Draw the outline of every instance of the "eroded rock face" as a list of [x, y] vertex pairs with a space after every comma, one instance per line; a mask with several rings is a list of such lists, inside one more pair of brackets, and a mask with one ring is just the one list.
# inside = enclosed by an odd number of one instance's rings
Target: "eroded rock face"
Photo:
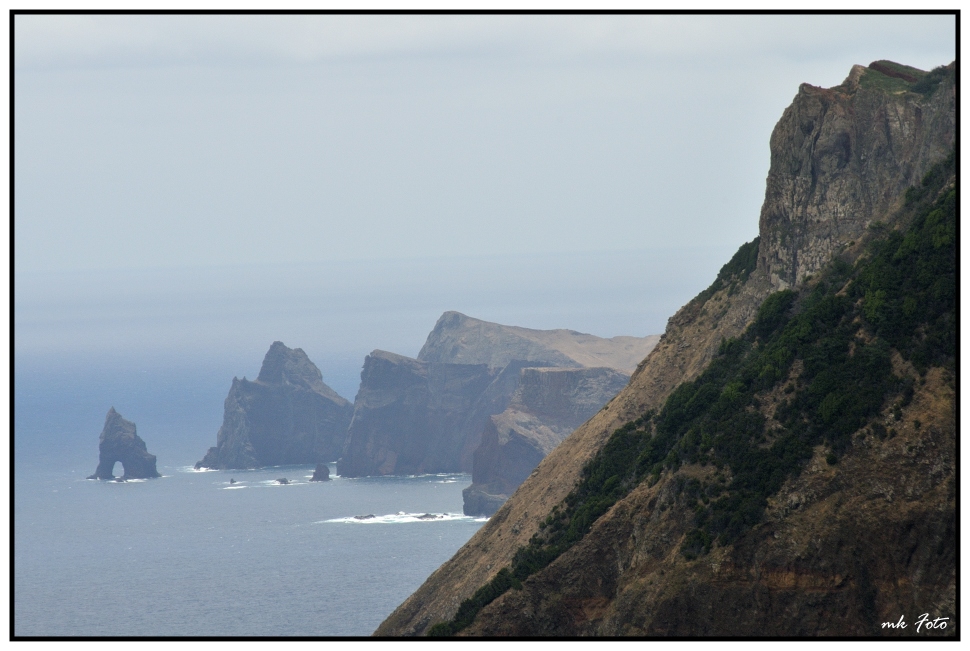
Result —
[[105, 424], [99, 439], [99, 463], [95, 472], [89, 479], [114, 480], [113, 467], [118, 461], [122, 464], [124, 472], [122, 480], [152, 478], [161, 477], [156, 468], [156, 456], [148, 453], [146, 444], [137, 434], [135, 423], [124, 419], [112, 406], [107, 414]]
[[481, 444], [474, 454], [473, 483], [463, 491], [465, 515], [492, 515], [529, 475], [544, 457], [566, 437], [601, 408], [627, 384], [629, 377], [624, 373], [607, 368], [559, 369], [553, 368], [522, 368], [519, 383], [508, 407], [504, 411], [488, 418]]
[[234, 379], [225, 403], [224, 421], [217, 435], [217, 446], [209, 449], [204, 458], [196, 464], [196, 468], [239, 469], [291, 464], [308, 464], [336, 460], [341, 454], [353, 409], [349, 402], [341, 397], [323, 382], [321, 373], [301, 349], [290, 349], [280, 342], [274, 342], [265, 357], [256, 381]]
[[927, 95], [897, 89], [898, 79], [912, 78], [912, 69], [887, 62], [877, 62], [867, 68], [856, 65], [842, 85], [827, 90], [802, 83], [792, 104], [787, 108], [771, 135], [771, 163], [760, 221], [761, 245], [758, 265], [778, 290], [791, 286], [818, 270], [844, 245], [859, 238], [871, 223], [895, 206], [907, 187], [918, 183], [932, 164], [946, 156], [955, 143], [955, 89], [953, 76], [944, 79], [934, 93]]

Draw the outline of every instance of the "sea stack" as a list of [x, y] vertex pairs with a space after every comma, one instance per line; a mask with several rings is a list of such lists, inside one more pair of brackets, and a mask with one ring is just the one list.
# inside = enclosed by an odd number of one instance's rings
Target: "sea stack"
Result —
[[99, 439], [99, 463], [95, 472], [88, 479], [114, 480], [113, 469], [116, 462], [121, 462], [124, 473], [121, 480], [155, 478], [162, 476], [156, 470], [156, 456], [148, 453], [146, 443], [137, 435], [136, 426], [133, 422], [126, 420], [112, 407], [107, 414], [105, 424]]
[[331, 480], [328, 464], [322, 462], [317, 464], [314, 472], [310, 480], [312, 482], [323, 482]]
[[241, 469], [280, 465], [312, 464], [336, 460], [342, 452], [353, 409], [352, 405], [323, 382], [321, 373], [301, 349], [291, 349], [278, 341], [272, 344], [264, 359], [256, 381], [235, 378], [224, 405], [224, 421], [217, 435], [217, 446], [210, 448], [204, 458], [196, 464], [196, 468]]

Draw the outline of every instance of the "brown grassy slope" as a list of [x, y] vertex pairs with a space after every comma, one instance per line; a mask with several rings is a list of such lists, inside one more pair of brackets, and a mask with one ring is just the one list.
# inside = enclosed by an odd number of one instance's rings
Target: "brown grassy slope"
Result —
[[538, 529], [538, 524], [566, 495], [578, 481], [581, 469], [616, 428], [660, 403], [678, 383], [697, 376], [712, 358], [722, 338], [736, 337], [752, 321], [761, 302], [770, 291], [769, 283], [756, 270], [732, 297], [725, 288], [702, 304], [691, 302], [669, 320], [666, 333], [647, 358], [637, 367], [628, 386], [595, 416], [579, 428], [548, 455], [503, 507], [447, 562], [434, 572], [424, 584], [388, 617], [374, 633], [379, 636], [422, 635], [431, 624], [450, 619], [460, 604], [511, 560], [516, 549], [525, 544]]

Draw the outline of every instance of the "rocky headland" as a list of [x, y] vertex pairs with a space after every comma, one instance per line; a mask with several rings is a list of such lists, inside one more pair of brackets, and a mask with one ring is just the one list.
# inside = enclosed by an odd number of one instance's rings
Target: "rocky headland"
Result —
[[132, 422], [124, 419], [112, 406], [106, 416], [105, 424], [99, 438], [99, 462], [95, 472], [87, 479], [114, 480], [113, 470], [116, 463], [122, 463], [124, 473], [120, 480], [136, 479], [155, 478], [162, 476], [156, 470], [156, 457], [148, 452], [146, 443], [137, 435], [136, 425]]
[[[549, 367], [584, 368], [591, 364], [628, 372], [656, 343], [659, 337], [617, 337], [606, 339], [567, 330], [542, 331], [490, 323], [448, 311], [441, 316], [416, 359], [384, 351], [373, 351], [365, 360], [343, 457], [338, 463], [338, 475], [355, 476], [473, 471], [473, 457], [491, 417], [506, 410], [518, 386], [523, 369]], [[612, 396], [605, 396], [597, 408]]]
[[321, 372], [309, 359], [302, 349], [291, 349], [278, 341], [273, 343], [266, 355], [256, 381], [234, 378], [224, 406], [224, 419], [217, 435], [217, 444], [196, 464], [196, 468], [239, 469], [291, 464], [312, 464], [336, 460], [342, 453], [353, 410], [353, 406], [323, 382]]
[[844, 83], [829, 90], [803, 84], [771, 135], [771, 164], [757, 239], [741, 247], [710, 287], [672, 316], [662, 339], [615, 398], [555, 448], [485, 525], [380, 625], [375, 635], [579, 636], [913, 636], [917, 629], [887, 629], [879, 623], [927, 612], [952, 624], [922, 635], [959, 636], [956, 617], [955, 214], [955, 64], [929, 72], [882, 61], [853, 68]]

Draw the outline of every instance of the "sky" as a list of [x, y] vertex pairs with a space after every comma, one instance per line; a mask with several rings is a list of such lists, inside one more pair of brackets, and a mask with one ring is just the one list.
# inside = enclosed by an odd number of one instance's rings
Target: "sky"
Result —
[[568, 328], [603, 336], [660, 334], [674, 311], [707, 286], [738, 246], [755, 237], [768, 167], [770, 132], [802, 82], [825, 87], [840, 84], [852, 66], [886, 58], [928, 70], [956, 58], [953, 16], [843, 15], [17, 15], [14, 28], [14, 350], [17, 372], [55, 373], [95, 363], [126, 371], [160, 365], [205, 368], [217, 376], [253, 375], [273, 340], [306, 350], [338, 392], [352, 400], [363, 355], [377, 347], [415, 356], [440, 313], [454, 309], [485, 320], [536, 328]]

